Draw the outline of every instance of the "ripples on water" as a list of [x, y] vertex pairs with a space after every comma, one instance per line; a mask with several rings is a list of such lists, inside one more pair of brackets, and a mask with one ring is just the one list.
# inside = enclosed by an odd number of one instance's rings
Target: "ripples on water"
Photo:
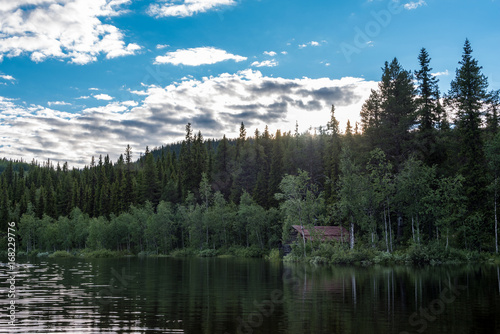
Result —
[[[408, 267], [386, 268], [318, 267], [272, 263], [262, 260], [228, 259], [145, 259], [130, 258], [126, 259], [34, 259], [17, 267], [16, 285], [17, 327], [7, 330], [3, 323], [0, 329], [0, 333], [227, 333], [429, 333], [500, 333], [500, 269], [493, 266], [443, 268], [439, 267], [413, 268]], [[8, 269], [3, 263], [0, 267], [1, 289], [5, 291]], [[455, 294], [443, 294], [448, 287], [464, 287]], [[283, 297], [271, 303], [273, 293]], [[422, 313], [421, 309], [431, 313]]]

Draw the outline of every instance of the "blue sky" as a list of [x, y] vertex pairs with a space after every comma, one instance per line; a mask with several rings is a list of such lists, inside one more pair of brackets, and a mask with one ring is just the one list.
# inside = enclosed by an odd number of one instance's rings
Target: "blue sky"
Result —
[[439, 78], [442, 93], [447, 91], [460, 59], [465, 38], [470, 38], [475, 56], [489, 80], [491, 89], [500, 89], [500, 68], [497, 61], [500, 48], [500, 2], [496, 0], [461, 1], [433, 0], [355, 0], [351, 1], [245, 0], [171, 0], [162, 1], [93, 0], [0, 0], [0, 157], [60, 161], [68, 161], [73, 167], [88, 164], [92, 155], [109, 154], [114, 161], [128, 143], [137, 151], [182, 139], [186, 122], [191, 122], [195, 131], [201, 130], [205, 138], [236, 137], [240, 122], [245, 122], [248, 134], [267, 125], [272, 130], [293, 130], [297, 121], [301, 131], [327, 124], [331, 104], [335, 104], [342, 128], [349, 118], [353, 124], [359, 119], [359, 108], [380, 79], [383, 63], [397, 57], [406, 69], [416, 70], [419, 49], [426, 47], [432, 58], [431, 65]]

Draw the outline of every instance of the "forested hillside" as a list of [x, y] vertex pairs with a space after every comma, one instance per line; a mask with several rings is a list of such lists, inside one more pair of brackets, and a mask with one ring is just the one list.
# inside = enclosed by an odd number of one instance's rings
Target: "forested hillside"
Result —
[[391, 252], [415, 244], [439, 243], [446, 247], [496, 252], [498, 178], [500, 170], [499, 91], [489, 91], [487, 79], [473, 56], [470, 44], [467, 40], [449, 91], [439, 92], [437, 77], [433, 76], [430, 56], [424, 48], [418, 56], [420, 67], [415, 71], [405, 70], [396, 59], [384, 64], [378, 89], [373, 91], [361, 110], [361, 124], [348, 124], [344, 133], [340, 133], [334, 105], [330, 111], [331, 120], [321, 128], [304, 132], [270, 132], [266, 129], [247, 129], [241, 122], [239, 139], [207, 140], [187, 123], [185, 141], [140, 153], [140, 148], [127, 147], [117, 162], [111, 162], [108, 156], [92, 158], [90, 164], [82, 169], [69, 169], [67, 164], [9, 161], [1, 161], [0, 221], [2, 234], [7, 231], [7, 221], [17, 221], [24, 251], [37, 250], [50, 251], [83, 248], [157, 252], [166, 253], [179, 248], [210, 249], [238, 246], [266, 249], [276, 248], [291, 224], [318, 225], [341, 225], [354, 232], [353, 246], [361, 245]]

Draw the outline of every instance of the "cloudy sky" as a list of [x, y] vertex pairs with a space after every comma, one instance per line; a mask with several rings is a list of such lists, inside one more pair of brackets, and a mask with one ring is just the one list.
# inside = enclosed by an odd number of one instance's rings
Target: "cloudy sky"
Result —
[[491, 89], [500, 89], [500, 68], [498, 64], [500, 49], [500, 0], [356, 0], [342, 1], [320, 0], [41, 0], [0, 0], [0, 157], [30, 160], [68, 161], [72, 167], [88, 164], [92, 155], [109, 154], [114, 161], [129, 143], [137, 153], [151, 147], [183, 139], [185, 125], [189, 122], [207, 138], [235, 137], [242, 121], [250, 134], [268, 124], [270, 130], [293, 130], [297, 121], [300, 132], [327, 124], [331, 104], [335, 104], [342, 129], [349, 118], [353, 124], [359, 119], [360, 107], [380, 78], [384, 61], [397, 57], [406, 69], [416, 69], [418, 51], [425, 46], [430, 53], [435, 74], [439, 77], [442, 91], [447, 91], [460, 58], [465, 37], [470, 39], [478, 60], [489, 80]]

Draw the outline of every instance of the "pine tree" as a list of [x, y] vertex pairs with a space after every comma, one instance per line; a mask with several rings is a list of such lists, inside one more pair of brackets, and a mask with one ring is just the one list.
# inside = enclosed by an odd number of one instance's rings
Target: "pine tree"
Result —
[[152, 152], [148, 152], [145, 157], [144, 178], [143, 198], [148, 201], [152, 203], [154, 208], [158, 205], [160, 197], [160, 184], [158, 178], [158, 174], [156, 166]]
[[371, 90], [371, 93], [369, 97], [365, 102], [362, 107], [360, 114], [361, 118], [361, 124], [365, 139], [368, 147], [368, 151], [372, 150], [380, 144], [381, 136], [380, 134], [381, 130], [381, 123], [382, 105], [381, 97], [379, 91], [375, 90]]
[[430, 166], [439, 162], [436, 144], [437, 138], [437, 127], [441, 117], [440, 113], [441, 109], [439, 102], [440, 95], [438, 85], [438, 80], [431, 72], [430, 62], [431, 58], [425, 48], [422, 48], [418, 57], [420, 67], [419, 71], [415, 71], [415, 76], [417, 83], [417, 91], [418, 97], [416, 98], [417, 112], [417, 121], [419, 124], [419, 130], [415, 144], [421, 153], [423, 160]]
[[451, 87], [446, 98], [447, 105], [451, 107], [456, 113], [455, 122], [458, 136], [457, 140], [460, 144], [459, 162], [460, 172], [465, 178], [464, 187], [466, 195], [469, 198], [468, 207], [471, 213], [482, 207], [487, 182], [485, 176], [485, 161], [481, 131], [482, 120], [480, 115], [483, 111], [487, 97], [487, 79], [481, 72], [482, 67], [479, 66], [477, 60], [472, 57], [472, 49], [469, 40], [467, 39], [464, 46], [462, 58], [456, 71], [456, 77], [451, 83]]
[[323, 155], [326, 174], [329, 180], [325, 187], [325, 198], [331, 202], [336, 202], [336, 184], [338, 180], [340, 171], [339, 168], [341, 146], [341, 142], [339, 128], [339, 123], [335, 116], [335, 107], [332, 105], [330, 116], [330, 120], [327, 125], [327, 129], [329, 133], [327, 144], [325, 146], [325, 151]]
[[410, 131], [416, 123], [416, 116], [414, 98], [415, 89], [413, 85], [413, 77], [409, 71], [404, 70], [396, 58], [390, 64], [386, 62], [383, 71], [382, 80], [379, 85], [381, 100], [381, 115], [380, 119], [381, 129], [381, 147], [387, 155], [390, 160], [394, 162], [395, 169], [398, 169], [399, 165], [408, 157], [411, 150], [410, 145]]
[[124, 208], [127, 209], [135, 202], [134, 189], [134, 176], [133, 172], [132, 153], [132, 148], [128, 144], [125, 153], [125, 172], [123, 175], [122, 185], [123, 189]]
[[268, 201], [270, 206], [277, 206], [278, 203], [274, 195], [279, 192], [279, 185], [283, 176], [283, 155], [284, 149], [282, 145], [282, 140], [281, 131], [277, 130], [275, 138], [273, 142], [270, 171], [268, 191]]

